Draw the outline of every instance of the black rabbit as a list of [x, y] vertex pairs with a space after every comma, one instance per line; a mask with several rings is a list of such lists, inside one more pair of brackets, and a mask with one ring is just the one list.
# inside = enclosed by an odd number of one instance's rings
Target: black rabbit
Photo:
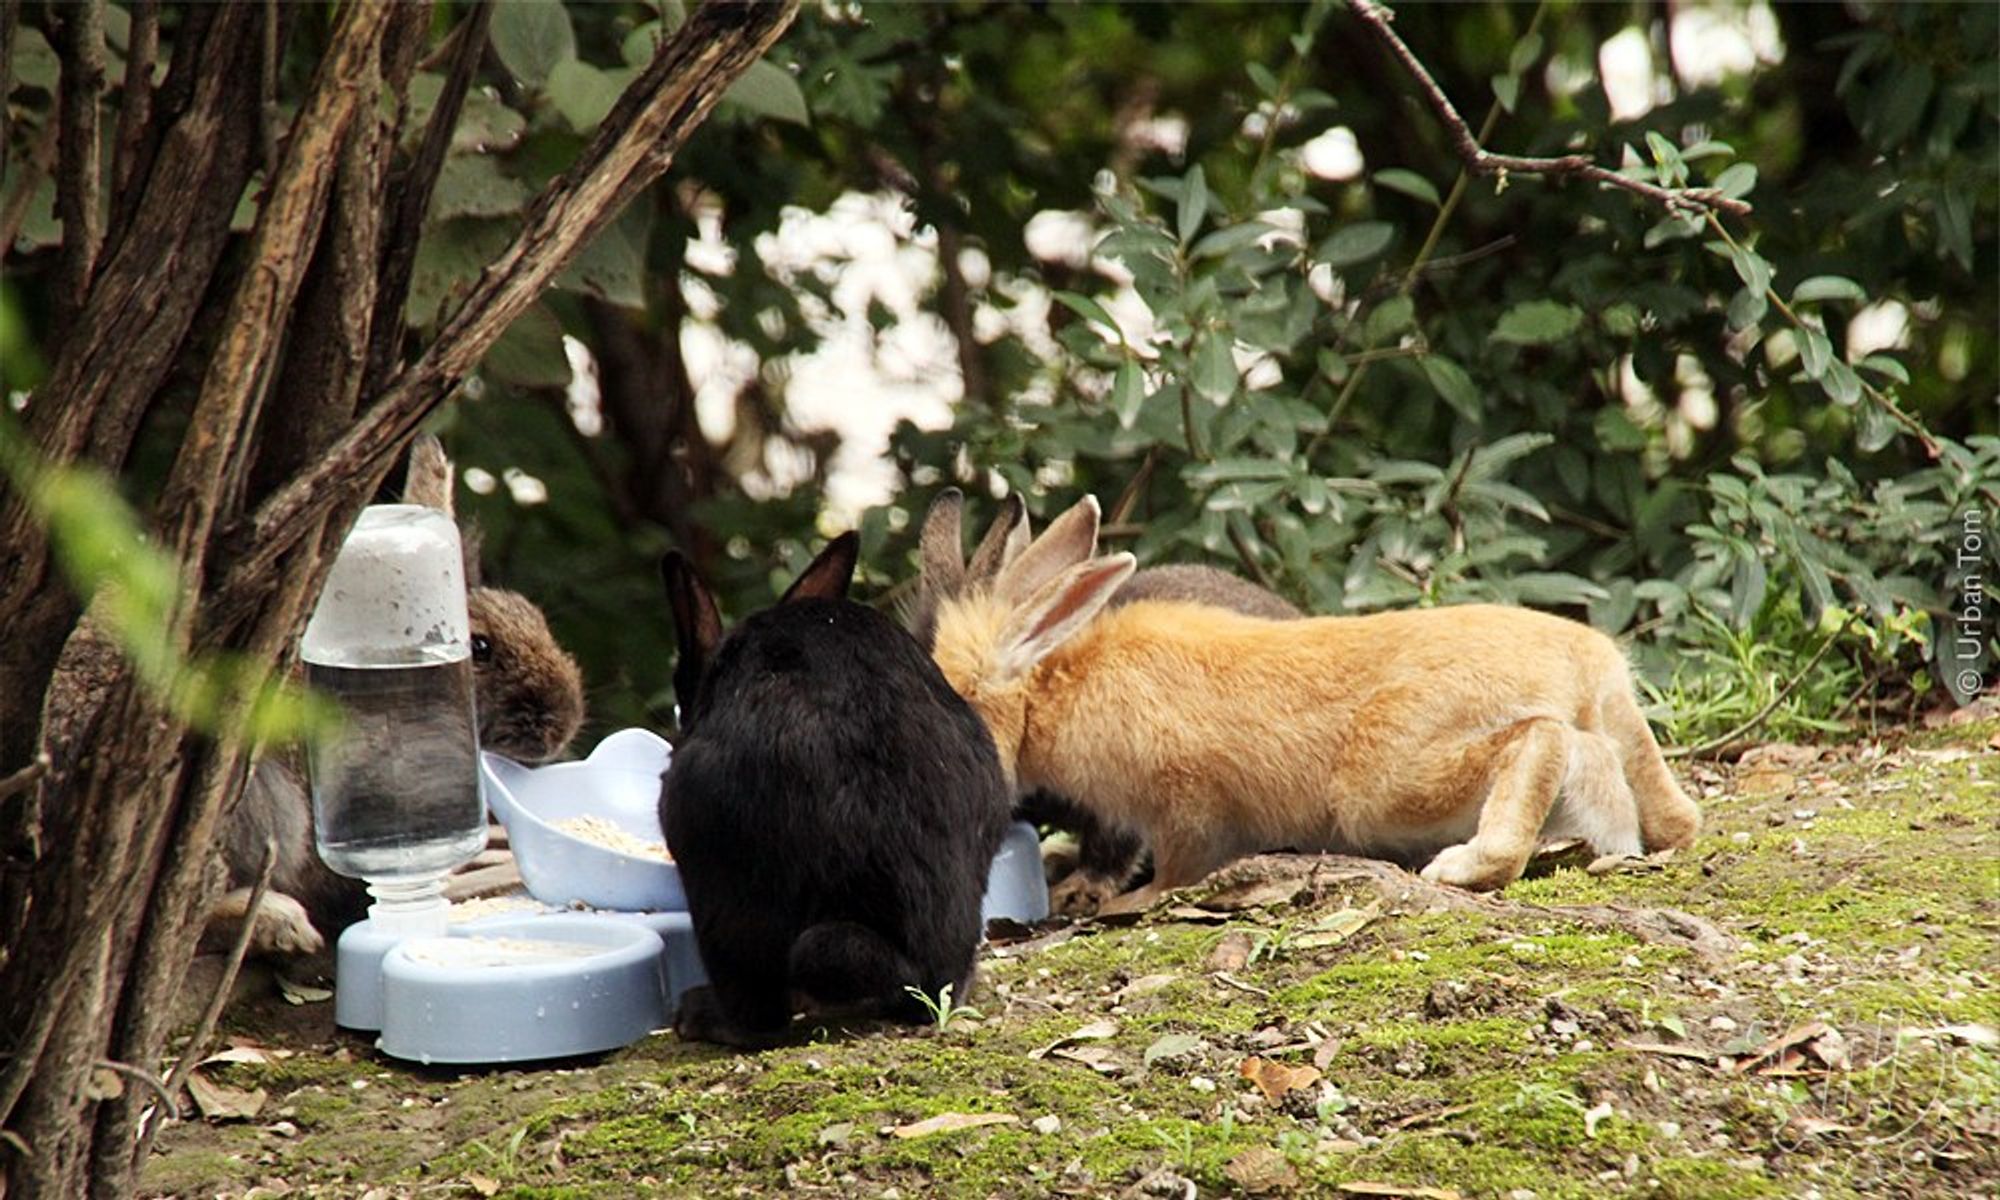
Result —
[[662, 567], [681, 653], [675, 674], [683, 730], [662, 788], [661, 823], [688, 896], [695, 934], [712, 985], [686, 992], [674, 1023], [681, 1037], [748, 1047], [772, 1044], [786, 1035], [794, 1010], [923, 1021], [925, 1010], [907, 988], [935, 997], [948, 984], [962, 998], [972, 978], [985, 880], [1009, 818], [1010, 797], [989, 732], [910, 635], [883, 614], [845, 599], [859, 543], [851, 532], [833, 540], [773, 607], [748, 617], [725, 637], [713, 599], [681, 556], [669, 553]]

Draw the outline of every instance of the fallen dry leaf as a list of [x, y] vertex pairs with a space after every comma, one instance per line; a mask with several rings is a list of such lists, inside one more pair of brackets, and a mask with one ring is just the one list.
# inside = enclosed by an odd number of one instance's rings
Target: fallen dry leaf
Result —
[[186, 1085], [202, 1115], [211, 1120], [246, 1120], [256, 1117], [268, 1100], [268, 1093], [262, 1088], [247, 1091], [227, 1087], [209, 1080], [198, 1071], [191, 1071], [188, 1075]]
[[1226, 923], [1231, 919], [1228, 913], [1185, 905], [1180, 905], [1166, 909], [1164, 915], [1171, 919], [1186, 923], [1219, 925]]
[[1388, 1129], [1402, 1131], [1441, 1121], [1472, 1110], [1477, 1106], [1472, 1103], [1464, 1103], [1427, 1111], [1411, 1115], [1390, 1123]]
[[1290, 940], [1293, 946], [1303, 949], [1321, 948], [1343, 943], [1380, 916], [1380, 901], [1373, 901], [1361, 908], [1346, 908], [1316, 922], [1306, 931]]
[[1610, 1102], [1606, 1101], [1593, 1106], [1583, 1114], [1586, 1136], [1594, 1139], [1597, 1135], [1597, 1126], [1614, 1115], [1614, 1109]]
[[1815, 1020], [1798, 1025], [1773, 1038], [1734, 1063], [1731, 1069], [1738, 1074], [1751, 1071], [1766, 1075], [1794, 1075], [1820, 1072], [1808, 1067], [1809, 1055], [1824, 1070], [1846, 1069], [1850, 1065], [1843, 1036], [1825, 1022]]
[[1738, 792], [1753, 795], [1773, 795], [1790, 792], [1797, 787], [1797, 779], [1792, 773], [1770, 768], [1756, 768], [1738, 775], [1736, 782]]
[[1018, 1117], [1011, 1114], [997, 1113], [947, 1113], [908, 1124], [894, 1127], [890, 1131], [890, 1136], [905, 1140], [919, 1138], [941, 1133], [999, 1124], [1018, 1123]]
[[273, 1056], [261, 1047], [242, 1043], [236, 1043], [203, 1059], [198, 1065], [207, 1065], [223, 1063], [267, 1064], [273, 1060]]
[[1225, 1175], [1247, 1193], [1259, 1194], [1296, 1188], [1300, 1181], [1296, 1170], [1282, 1154], [1268, 1147], [1254, 1147], [1237, 1154], [1224, 1168]]
[[1251, 939], [1247, 933], [1239, 931], [1224, 935], [1207, 959], [1206, 966], [1210, 972], [1233, 972], [1243, 969], [1247, 964], [1252, 947]]
[[1251, 879], [1229, 885], [1197, 901], [1199, 909], [1215, 912], [1234, 912], [1289, 903], [1307, 887], [1307, 881], [1302, 875], [1288, 878], [1273, 878]]
[[1121, 1029], [1117, 1021], [1107, 1019], [1091, 1022], [1045, 1046], [1029, 1051], [1029, 1059], [1039, 1060], [1062, 1048], [1079, 1042], [1104, 1040], [1115, 1036]]
[[1116, 1052], [1106, 1047], [1085, 1045], [1054, 1050], [1050, 1057], [1079, 1063], [1105, 1075], [1117, 1074], [1124, 1069], [1125, 1064]]
[[1311, 1066], [1294, 1067], [1256, 1056], [1244, 1059], [1239, 1068], [1239, 1074], [1254, 1084], [1269, 1101], [1276, 1102], [1289, 1092], [1310, 1086], [1322, 1077], [1319, 1069]]
[[1313, 1065], [1323, 1072], [1338, 1053], [1342, 1044], [1338, 1039], [1327, 1037], [1315, 1049], [1313, 1055]]
[[1620, 1048], [1642, 1053], [1656, 1054], [1713, 1064], [1716, 1058], [1716, 1054], [1693, 1046], [1647, 1042], [1624, 1041], [1617, 1044]]
[[1416, 1200], [1463, 1200], [1462, 1194], [1453, 1189], [1424, 1186], [1407, 1186], [1368, 1181], [1348, 1181], [1336, 1185], [1338, 1190], [1344, 1193], [1369, 1196], [1412, 1198]]
[[498, 1194], [501, 1187], [500, 1181], [477, 1173], [468, 1173], [465, 1177], [465, 1181], [479, 1197], [492, 1197]]

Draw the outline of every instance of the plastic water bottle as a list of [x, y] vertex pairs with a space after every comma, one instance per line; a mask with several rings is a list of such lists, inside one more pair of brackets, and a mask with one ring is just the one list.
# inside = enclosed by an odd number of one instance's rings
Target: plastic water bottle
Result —
[[366, 880], [374, 899], [369, 916], [379, 933], [409, 936], [446, 932], [443, 877], [485, 847], [486, 819], [478, 784], [478, 756], [466, 598], [458, 531], [445, 514], [416, 504], [367, 507], [346, 539], [306, 629], [302, 649], [309, 685], [338, 702], [344, 717], [339, 733], [308, 752], [318, 853], [333, 872]]

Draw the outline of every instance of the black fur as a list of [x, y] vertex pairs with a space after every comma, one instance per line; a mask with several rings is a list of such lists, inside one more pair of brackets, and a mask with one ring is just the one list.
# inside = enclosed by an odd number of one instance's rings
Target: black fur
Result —
[[980, 906], [988, 871], [1008, 821], [1009, 795], [989, 733], [913, 639], [884, 615], [843, 598], [857, 546], [851, 534], [834, 540], [780, 602], [720, 637], [711, 602], [685, 561], [671, 554], [664, 568], [681, 646], [681, 740], [663, 780], [661, 825], [688, 894], [694, 930], [712, 986], [686, 995], [675, 1023], [680, 1036], [739, 1045], [769, 1044], [785, 1035], [796, 1006], [922, 1021], [923, 1009], [905, 988], [966, 994], [981, 933]]

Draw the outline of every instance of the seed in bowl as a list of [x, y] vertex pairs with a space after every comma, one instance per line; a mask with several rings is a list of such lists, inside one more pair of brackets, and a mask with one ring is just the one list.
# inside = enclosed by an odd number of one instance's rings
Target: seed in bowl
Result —
[[586, 957], [603, 953], [607, 947], [595, 944], [534, 939], [470, 937], [429, 938], [410, 944], [405, 952], [410, 959], [430, 965], [459, 968], [488, 968], [516, 966]]
[[555, 822], [555, 827], [575, 837], [624, 854], [666, 863], [672, 861], [663, 842], [647, 841], [628, 832], [611, 821], [595, 816], [583, 816]]

